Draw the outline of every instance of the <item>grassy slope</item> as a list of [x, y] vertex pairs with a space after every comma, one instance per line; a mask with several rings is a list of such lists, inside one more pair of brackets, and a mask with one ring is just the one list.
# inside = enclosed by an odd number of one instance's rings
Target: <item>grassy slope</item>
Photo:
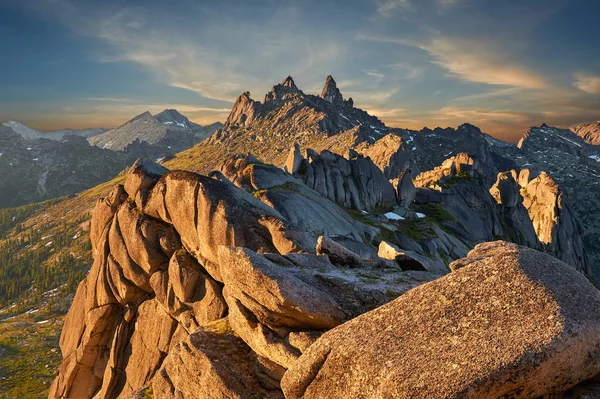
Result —
[[[10, 255], [14, 257], [23, 256], [23, 251], [49, 251], [49, 256], [41, 266], [48, 268], [55, 268], [61, 265], [56, 264], [62, 254], [72, 254], [75, 261], [70, 270], [64, 273], [64, 284], [54, 292], [41, 293], [34, 283], [24, 292], [8, 301], [8, 305], [0, 309], [0, 398], [45, 398], [61, 358], [58, 342], [64, 317], [69, 308], [73, 292], [82, 275], [91, 267], [91, 255], [89, 249], [89, 222], [93, 208], [97, 199], [108, 194], [115, 185], [124, 181], [124, 175], [83, 192], [76, 196], [2, 211], [9, 223], [1, 225], [4, 229], [0, 244], [29, 235], [49, 237], [43, 240], [39, 239], [29, 248], [18, 248]], [[64, 242], [46, 247], [46, 243], [59, 234], [65, 235], [70, 238]], [[68, 287], [69, 274], [76, 278], [75, 283]], [[10, 224], [14, 215], [16, 220]], [[41, 230], [41, 234], [32, 234]], [[45, 323], [37, 322], [51, 320]]]

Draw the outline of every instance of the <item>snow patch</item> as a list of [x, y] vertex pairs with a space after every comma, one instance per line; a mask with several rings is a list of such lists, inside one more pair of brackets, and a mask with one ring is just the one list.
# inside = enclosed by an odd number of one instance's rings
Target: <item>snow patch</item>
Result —
[[426, 216], [425, 214], [418, 212], [416, 214], [417, 218], [425, 218]]
[[596, 155], [590, 155], [592, 156], [588, 156], [588, 158], [595, 160], [595, 161], [600, 163], [600, 156]]
[[405, 218], [393, 212], [388, 212], [383, 215], [389, 220], [405, 220]]

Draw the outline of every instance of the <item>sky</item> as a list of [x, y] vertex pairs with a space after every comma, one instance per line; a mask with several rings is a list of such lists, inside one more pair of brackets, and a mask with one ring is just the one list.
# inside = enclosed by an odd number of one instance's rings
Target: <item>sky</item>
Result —
[[271, 87], [290, 74], [303, 92], [319, 95], [327, 75], [333, 75], [345, 98], [353, 97], [355, 106], [369, 111], [390, 126], [414, 129], [453, 126], [468, 122], [501, 139], [516, 141], [528, 127], [543, 124], [565, 127], [600, 119], [600, 23], [600, 1], [590, 0], [272, 0], [168, 1], [146, 0], [0, 0], [0, 121], [19, 120], [38, 130], [49, 131], [63, 128], [114, 127], [147, 110], [154, 113], [173, 107], [201, 125], [226, 119], [234, 101], [242, 92], [250, 91], [254, 99], [262, 100]]

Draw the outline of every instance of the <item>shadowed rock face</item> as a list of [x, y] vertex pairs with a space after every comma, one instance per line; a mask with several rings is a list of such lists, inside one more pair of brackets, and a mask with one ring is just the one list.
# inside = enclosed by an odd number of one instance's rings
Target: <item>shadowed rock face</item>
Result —
[[523, 198], [520, 193], [520, 187], [516, 180], [516, 171], [499, 173], [496, 183], [490, 189], [490, 193], [494, 198], [498, 204], [500, 219], [506, 234], [510, 237], [512, 242], [519, 242], [532, 248], [539, 249], [542, 247], [526, 208], [523, 204]]
[[396, 194], [393, 186], [378, 167], [368, 158], [355, 154], [348, 159], [328, 151], [324, 151], [319, 154], [309, 148], [306, 152], [306, 158], [299, 159], [295, 145], [290, 152], [292, 170], [296, 169], [294, 175], [304, 182], [307, 186], [327, 198], [342, 205], [347, 208], [353, 208], [359, 210], [370, 210], [382, 202], [396, 202]]
[[463, 260], [459, 269], [445, 277], [412, 290], [396, 300], [330, 331], [317, 340], [284, 375], [282, 386], [286, 398], [359, 397], [366, 398], [434, 397], [539, 397], [550, 392], [566, 390], [579, 381], [592, 377], [600, 371], [600, 292], [581, 275], [558, 260], [530, 249], [503, 242], [480, 244]]

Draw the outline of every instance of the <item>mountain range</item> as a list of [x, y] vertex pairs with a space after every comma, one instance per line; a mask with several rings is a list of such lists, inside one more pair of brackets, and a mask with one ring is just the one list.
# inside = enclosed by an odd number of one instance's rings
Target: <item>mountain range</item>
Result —
[[66, 129], [47, 133], [43, 133], [29, 127], [21, 122], [9, 121], [0, 125], [0, 133], [2, 137], [0, 144], [0, 184], [4, 189], [0, 195], [0, 208], [20, 205], [73, 194], [111, 179], [139, 157], [160, 158], [191, 147], [222, 125], [218, 122], [204, 127], [193, 123], [175, 110], [165, 110], [154, 117], [149, 112], [143, 113], [115, 129], [109, 130], [98, 128], [79, 130]]
[[[599, 373], [600, 292], [592, 285], [600, 275], [598, 242], [600, 151], [588, 134], [593, 128], [562, 129], [543, 125], [529, 129], [518, 143], [505, 143], [466, 123], [456, 128], [393, 129], [345, 99], [330, 75], [319, 96], [303, 93], [289, 76], [256, 102], [247, 91], [238, 97], [226, 122], [203, 140], [156, 163], [156, 158], [197, 128], [174, 112], [144, 113], [119, 127], [88, 139], [103, 153], [130, 155], [156, 145], [150, 159], [139, 159], [113, 179], [76, 195], [48, 203], [0, 211], [1, 259], [38, 259], [34, 266], [44, 278], [16, 275], [0, 267], [1, 332], [25, 326], [33, 333], [0, 345], [7, 363], [27, 356], [36, 372], [34, 389], [48, 391], [50, 398], [182, 397], [317, 398], [334, 396], [395, 397], [520, 397], [570, 397], [599, 389], [590, 378]], [[63, 330], [59, 341], [42, 348], [31, 340], [51, 325]], [[0, 393], [15, 394], [16, 375], [9, 374]], [[56, 375], [44, 371], [44, 363], [58, 368]], [[18, 281], [20, 290], [11, 290], [10, 281]], [[140, 146], [138, 132], [148, 132]]]

